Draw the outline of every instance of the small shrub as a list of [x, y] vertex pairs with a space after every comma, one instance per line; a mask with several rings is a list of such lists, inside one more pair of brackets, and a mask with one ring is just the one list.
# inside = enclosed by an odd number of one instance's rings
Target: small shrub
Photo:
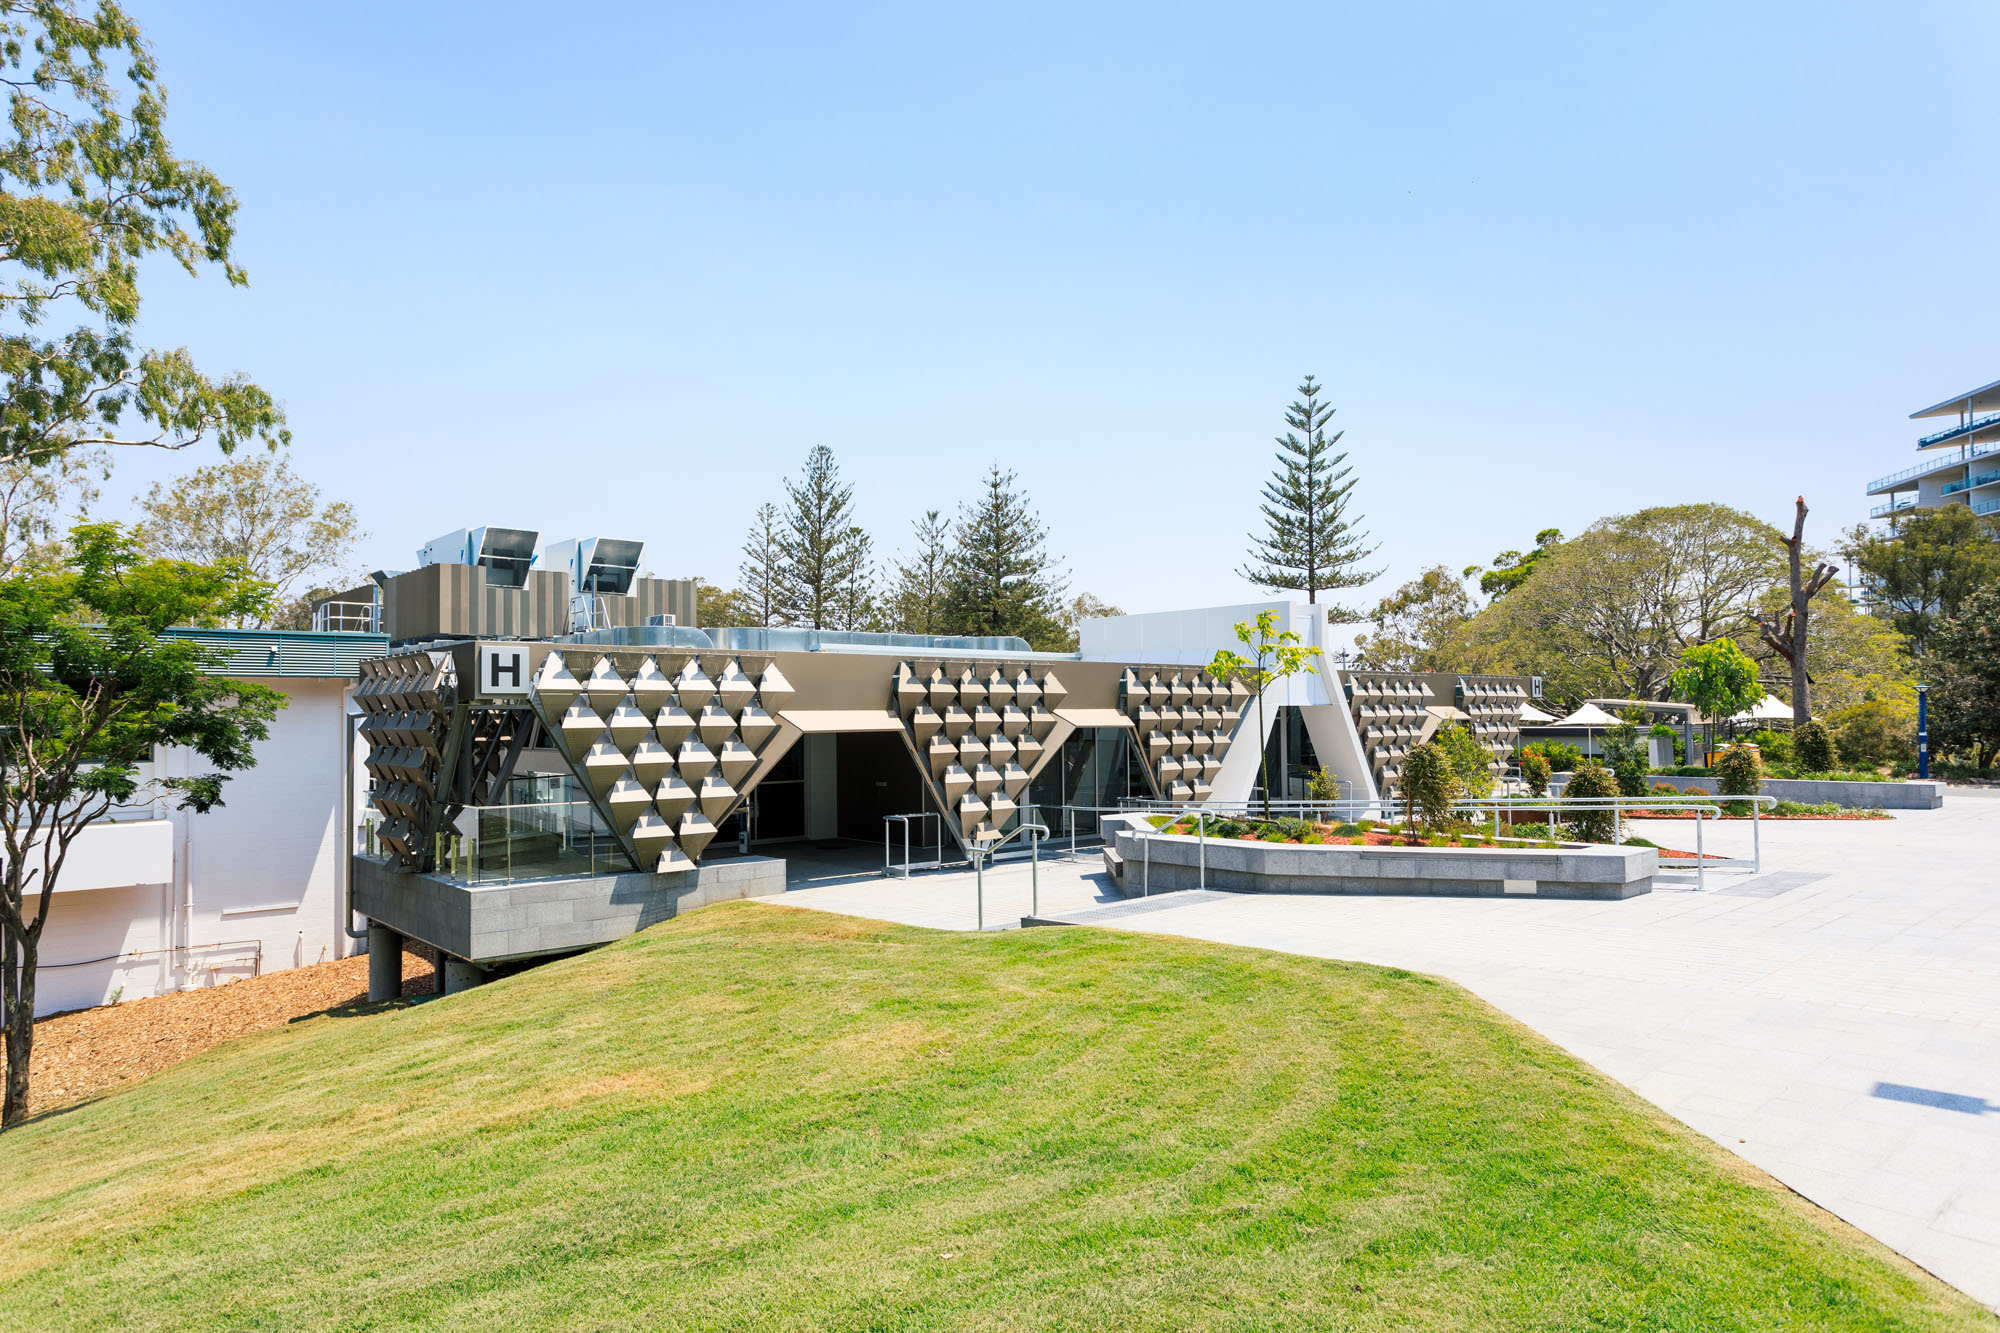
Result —
[[1433, 739], [1415, 747], [1405, 758], [1399, 782], [1406, 812], [1428, 830], [1441, 829], [1450, 818], [1460, 787], [1449, 751]]
[[1530, 754], [1538, 754], [1548, 761], [1552, 771], [1574, 771], [1581, 765], [1583, 758], [1581, 750], [1577, 747], [1563, 742], [1551, 740], [1538, 740], [1526, 744], [1521, 751], [1523, 758]]
[[1300, 841], [1306, 845], [1322, 845], [1326, 843], [1326, 838], [1315, 830], [1303, 836]]
[[1813, 772], [1825, 772], [1833, 769], [1835, 762], [1832, 737], [1825, 725], [1815, 719], [1796, 727], [1793, 736], [1793, 755], [1800, 769]]
[[1636, 847], [1657, 848], [1658, 844], [1652, 842], [1642, 837], [1632, 836], [1625, 839], [1622, 845]]
[[1916, 709], [1913, 701], [1868, 698], [1832, 713], [1826, 722], [1842, 763], [1853, 767], [1873, 769], [1878, 766], [1914, 762], [1916, 749]]
[[1331, 770], [1322, 766], [1308, 776], [1308, 796], [1315, 801], [1333, 801], [1340, 799], [1340, 789], [1338, 780]]
[[1762, 763], [1756, 750], [1742, 745], [1732, 745], [1714, 759], [1712, 768], [1717, 778], [1719, 793], [1728, 796], [1751, 796], [1760, 793], [1763, 778]]
[[1690, 784], [1683, 789], [1683, 795], [1707, 798], [1712, 794], [1706, 788], [1696, 784]]
[[1768, 764], [1789, 764], [1793, 757], [1793, 739], [1790, 734], [1766, 728], [1758, 730], [1751, 738], [1751, 742], [1757, 746]]
[[1523, 753], [1520, 763], [1522, 776], [1532, 794], [1542, 796], [1546, 794], [1552, 771], [1548, 760], [1542, 753], [1529, 751]]
[[[1616, 797], [1621, 794], [1617, 779], [1609, 770], [1595, 763], [1586, 763], [1577, 770], [1564, 790], [1564, 798], [1599, 799]], [[1615, 823], [1615, 812], [1607, 808], [1577, 811], [1568, 817], [1567, 822], [1580, 840], [1592, 842], [1608, 842], [1612, 836]]]
[[1651, 794], [1659, 796], [1678, 797], [1681, 793], [1680, 789], [1667, 782], [1654, 782], [1650, 789]]
[[1362, 835], [1370, 825], [1369, 823], [1349, 823], [1338, 824], [1331, 831], [1332, 836], [1349, 837]]
[[1295, 839], [1302, 838], [1313, 831], [1313, 826], [1309, 821], [1295, 818], [1282, 818], [1277, 823], [1277, 827], [1286, 839]]
[[1208, 824], [1208, 830], [1213, 836], [1227, 838], [1238, 838], [1250, 831], [1248, 825], [1232, 819], [1219, 819]]

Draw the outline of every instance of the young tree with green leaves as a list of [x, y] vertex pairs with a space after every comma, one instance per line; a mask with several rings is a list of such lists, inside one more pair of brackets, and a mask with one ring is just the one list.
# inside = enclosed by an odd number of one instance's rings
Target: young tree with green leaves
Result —
[[1421, 672], [1448, 668], [1448, 664], [1438, 661], [1438, 651], [1477, 611], [1460, 575], [1455, 577], [1447, 566], [1439, 565], [1426, 570], [1379, 601], [1370, 616], [1375, 633], [1355, 637], [1360, 664], [1364, 669]]
[[214, 265], [230, 285], [244, 286], [247, 276], [232, 260], [237, 200], [208, 168], [176, 156], [164, 130], [166, 97], [151, 48], [123, 8], [106, 0], [85, 10], [71, 0], [8, 0], [0, 5], [0, 78], [7, 90], [9, 133], [0, 138], [0, 445], [0, 463], [46, 465], [90, 445], [182, 448], [212, 436], [227, 453], [244, 441], [287, 442], [283, 411], [267, 392], [239, 374], [216, 379], [200, 372], [187, 349], [157, 350], [137, 345], [141, 277], [150, 256], [164, 256], [192, 276]]
[[988, 471], [978, 502], [961, 507], [954, 528], [954, 546], [944, 610], [947, 632], [955, 634], [1022, 637], [1037, 649], [1053, 649], [1064, 640], [1060, 614], [1068, 580], [1046, 548], [1046, 533], [1027, 496], [1015, 489], [1016, 475], [995, 465]]
[[1239, 642], [1252, 650], [1249, 658], [1229, 648], [1219, 649], [1206, 670], [1217, 680], [1238, 679], [1254, 692], [1257, 703], [1257, 735], [1265, 819], [1270, 818], [1270, 790], [1264, 693], [1271, 684], [1298, 674], [1318, 674], [1312, 659], [1315, 650], [1304, 646], [1297, 632], [1277, 629], [1277, 611], [1266, 609], [1251, 620], [1237, 623], [1233, 629]]
[[[165, 634], [171, 626], [216, 626], [257, 615], [270, 593], [236, 561], [214, 566], [142, 556], [137, 540], [113, 524], [75, 528], [65, 561], [54, 569], [0, 579], [0, 835], [5, 858], [0, 870], [0, 1019], [4, 1019], [7, 1068], [0, 1128], [24, 1118], [29, 1101], [38, 947], [67, 855], [79, 835], [117, 804], [170, 794], [181, 808], [202, 812], [219, 806], [226, 774], [254, 766], [254, 748], [287, 698], [275, 688], [209, 673], [225, 659], [199, 644]], [[142, 778], [141, 768], [161, 747], [185, 747], [216, 770], [196, 776]]]
[[283, 454], [249, 454], [202, 467], [165, 485], [155, 484], [139, 504], [147, 517], [139, 535], [157, 553], [201, 565], [218, 565], [233, 560], [271, 588], [271, 607], [280, 610], [294, 583], [311, 572], [340, 572], [364, 535], [353, 507], [342, 501], [321, 505], [319, 488], [296, 474]]
[[1747, 655], [1733, 639], [1722, 638], [1689, 647], [1683, 652], [1679, 668], [1675, 670], [1670, 680], [1675, 697], [1694, 704], [1708, 720], [1709, 749], [1714, 747], [1716, 723], [1758, 704], [1763, 694], [1756, 661]]
[[834, 628], [842, 604], [851, 599], [853, 584], [868, 561], [864, 531], [854, 523], [853, 486], [842, 484], [833, 452], [823, 444], [810, 450], [798, 481], [786, 481], [787, 502], [777, 534], [778, 561], [774, 573], [775, 622], [816, 629]]
[[[1335, 409], [1319, 402], [1320, 387], [1307, 375], [1285, 417], [1290, 431], [1278, 438], [1278, 466], [1264, 490], [1265, 531], [1261, 537], [1253, 536], [1247, 564], [1238, 571], [1247, 580], [1269, 590], [1305, 591], [1308, 603], [1316, 603], [1318, 591], [1348, 589], [1367, 585], [1379, 572], [1361, 569], [1374, 550], [1358, 526], [1360, 516], [1350, 513], [1354, 480], [1344, 452], [1335, 449], [1345, 431], [1336, 431], [1329, 437], [1325, 429]], [[1356, 611], [1330, 605], [1328, 618], [1334, 623], [1355, 623], [1364, 618]]]

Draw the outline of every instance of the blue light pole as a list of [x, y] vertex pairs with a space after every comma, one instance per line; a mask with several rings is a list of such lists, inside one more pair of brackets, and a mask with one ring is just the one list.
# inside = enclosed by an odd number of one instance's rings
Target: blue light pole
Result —
[[1927, 685], [1917, 685], [1919, 708], [1917, 739], [1918, 757], [1918, 777], [1921, 781], [1930, 778], [1929, 767], [1928, 730], [1927, 719]]

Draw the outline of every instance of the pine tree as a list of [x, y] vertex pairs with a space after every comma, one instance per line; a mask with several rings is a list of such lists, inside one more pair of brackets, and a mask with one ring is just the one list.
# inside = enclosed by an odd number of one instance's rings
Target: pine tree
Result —
[[849, 575], [835, 590], [832, 602], [830, 628], [845, 631], [873, 631], [880, 627], [880, 608], [874, 581], [875, 571], [872, 559], [873, 538], [863, 529], [856, 525], [848, 531], [854, 557]]
[[1023, 637], [1037, 648], [1059, 645], [1065, 637], [1060, 621], [1067, 578], [1046, 550], [1046, 533], [1025, 496], [1014, 491], [1015, 473], [1003, 473], [996, 463], [985, 478], [985, 494], [974, 504], [961, 506], [954, 528], [954, 543], [943, 617], [948, 633]]
[[[1344, 432], [1336, 431], [1329, 437], [1325, 428], [1335, 409], [1318, 401], [1320, 388], [1309, 375], [1299, 389], [1302, 401], [1292, 403], [1285, 417], [1289, 431], [1278, 439], [1278, 467], [1264, 489], [1267, 530], [1262, 539], [1253, 538], [1248, 564], [1238, 572], [1249, 581], [1271, 590], [1306, 591], [1308, 603], [1316, 603], [1318, 591], [1362, 587], [1379, 573], [1358, 568], [1375, 551], [1357, 527], [1359, 515], [1349, 516], [1350, 496], [1355, 484], [1344, 452], [1333, 452]], [[1336, 606], [1328, 608], [1333, 623], [1356, 623], [1364, 618], [1358, 611]]]
[[945, 633], [944, 607], [951, 565], [951, 525], [935, 508], [911, 523], [917, 543], [910, 557], [895, 564], [886, 608], [892, 629], [905, 633], [931, 635]]
[[780, 623], [777, 619], [777, 589], [780, 558], [779, 545], [779, 514], [775, 505], [767, 502], [756, 511], [750, 531], [742, 548], [744, 559], [739, 568], [739, 596], [746, 626], [766, 627]]
[[853, 521], [852, 486], [842, 485], [831, 449], [819, 444], [808, 454], [800, 479], [786, 482], [788, 504], [776, 533], [777, 560], [774, 601], [777, 623], [832, 629], [839, 592], [855, 580], [858, 566], [865, 564], [867, 552], [857, 538], [863, 532]]

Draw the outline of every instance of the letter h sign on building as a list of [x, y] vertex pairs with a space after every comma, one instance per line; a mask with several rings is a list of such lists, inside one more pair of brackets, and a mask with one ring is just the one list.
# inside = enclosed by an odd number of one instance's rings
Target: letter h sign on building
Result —
[[487, 643], [479, 645], [479, 676], [476, 695], [526, 694], [528, 687], [527, 649], [525, 645], [516, 643]]

